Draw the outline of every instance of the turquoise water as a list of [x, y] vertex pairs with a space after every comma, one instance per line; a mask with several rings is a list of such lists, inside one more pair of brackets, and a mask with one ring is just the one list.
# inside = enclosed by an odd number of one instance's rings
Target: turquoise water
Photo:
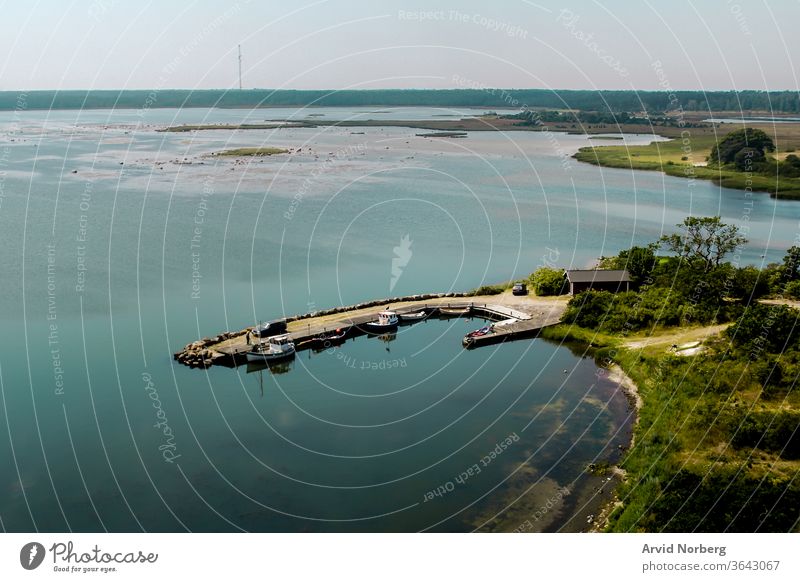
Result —
[[[472, 530], [500, 511], [512, 530], [521, 516], [505, 506], [533, 485], [528, 501], [515, 502], [515, 508], [549, 499], [559, 487], [586, 488], [581, 469], [597, 458], [609, 458], [626, 439], [628, 408], [614, 385], [596, 377], [594, 363], [565, 347], [535, 340], [465, 352], [459, 339], [481, 321], [429, 322], [401, 330], [394, 342], [361, 338], [332, 353], [302, 353], [287, 374], [216, 368], [203, 372], [174, 365], [170, 355], [190, 340], [285, 314], [422, 291], [462, 290], [524, 275], [545, 262], [577, 268], [632, 244], [650, 242], [689, 214], [719, 214], [749, 230], [750, 245], [742, 252], [741, 262], [777, 261], [797, 235], [800, 205], [649, 173], [602, 170], [561, 156], [591, 142], [579, 135], [473, 133], [463, 140], [430, 140], [403, 128], [296, 129], [250, 132], [158, 133], [155, 128], [173, 123], [250, 121], [306, 114], [294, 111], [156, 110], [0, 113], [0, 222], [3, 349], [0, 353], [0, 519], [5, 530], [180, 531]], [[226, 148], [273, 144], [301, 151], [242, 163], [209, 155]], [[446, 485], [482, 459], [510, 434], [519, 437], [475, 476], [426, 502], [426, 493]], [[554, 529], [581, 508], [569, 502], [540, 529]], [[434, 117], [447, 111], [381, 112], [387, 118]], [[355, 117], [360, 110], [325, 110], [325, 116]], [[646, 143], [647, 136], [628, 136], [627, 143]]]

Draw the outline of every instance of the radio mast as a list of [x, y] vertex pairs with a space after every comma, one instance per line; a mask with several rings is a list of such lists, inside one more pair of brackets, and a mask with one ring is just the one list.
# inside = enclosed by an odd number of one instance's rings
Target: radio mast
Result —
[[242, 90], [242, 60], [241, 45], [238, 45], [238, 62], [239, 84], [239, 89]]

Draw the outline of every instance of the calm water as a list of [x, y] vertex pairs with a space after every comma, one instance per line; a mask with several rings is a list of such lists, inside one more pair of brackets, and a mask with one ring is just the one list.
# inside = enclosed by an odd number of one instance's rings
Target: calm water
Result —
[[[170, 354], [192, 339], [272, 317], [368, 299], [431, 290], [461, 290], [526, 274], [547, 260], [563, 267], [581, 267], [631, 244], [650, 242], [689, 214], [722, 214], [726, 220], [750, 228], [742, 262], [776, 261], [797, 236], [800, 205], [649, 173], [602, 170], [565, 157], [591, 140], [568, 135], [474, 133], [460, 140], [430, 140], [403, 128], [296, 129], [250, 132], [158, 133], [155, 128], [173, 123], [246, 122], [320, 114], [329, 118], [435, 118], [478, 110], [311, 110], [176, 110], [1, 113], [0, 123], [0, 216], [3, 349], [0, 353], [0, 519], [5, 530], [437, 530], [514, 529], [548, 500], [558, 498], [561, 510], [539, 520], [536, 529], [556, 529], [581, 508], [589, 484], [581, 474], [587, 462], [609, 458], [626, 437], [627, 406], [615, 386], [596, 377], [594, 364], [566, 348], [539, 340], [464, 352], [459, 339], [480, 321], [429, 322], [403, 329], [392, 342], [361, 338], [330, 353], [303, 353], [286, 374], [214, 368], [206, 373], [174, 365]], [[300, 152], [242, 163], [209, 155], [225, 148], [277, 144]], [[647, 136], [628, 136], [627, 143], [647, 143]], [[512, 442], [493, 457], [489, 454], [513, 435]], [[477, 463], [480, 472], [455, 480]], [[393, 277], [393, 258], [405, 264]]]

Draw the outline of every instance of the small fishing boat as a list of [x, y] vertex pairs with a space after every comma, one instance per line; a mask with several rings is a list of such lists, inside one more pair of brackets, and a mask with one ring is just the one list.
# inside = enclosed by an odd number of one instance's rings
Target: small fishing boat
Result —
[[493, 332], [493, 325], [489, 324], [477, 330], [468, 333], [466, 337], [479, 337], [487, 335]]
[[447, 307], [441, 307], [439, 310], [440, 315], [449, 316], [458, 316], [469, 315], [471, 311], [471, 305], [466, 307], [453, 307], [455, 308]]
[[294, 357], [295, 353], [295, 345], [288, 334], [284, 334], [267, 338], [266, 342], [261, 342], [255, 345], [247, 354], [247, 360], [253, 362], [266, 362], [288, 359]]
[[399, 314], [400, 321], [416, 321], [421, 320], [427, 317], [427, 313], [424, 311], [418, 311], [420, 312], [409, 313], [405, 313]]
[[334, 345], [338, 345], [345, 340], [349, 328], [338, 328], [334, 331], [328, 332], [324, 332], [303, 342], [303, 344], [309, 344], [311, 348], [317, 350], [322, 349], [326, 349]]
[[362, 324], [362, 328], [367, 332], [380, 334], [395, 330], [397, 328], [399, 320], [397, 314], [392, 311], [383, 311], [378, 314], [377, 320], [372, 321]]
[[494, 324], [487, 324], [487, 325], [477, 330], [472, 331], [465, 335], [462, 341], [462, 345], [467, 348], [471, 348], [475, 343], [478, 338], [489, 335], [494, 333]]

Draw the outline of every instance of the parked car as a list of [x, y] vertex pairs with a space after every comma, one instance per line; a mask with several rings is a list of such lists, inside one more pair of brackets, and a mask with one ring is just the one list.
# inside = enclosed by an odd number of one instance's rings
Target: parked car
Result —
[[287, 325], [286, 320], [282, 319], [264, 323], [254, 328], [251, 334], [256, 337], [263, 338], [285, 334], [287, 331]]
[[512, 294], [515, 295], [525, 295], [529, 294], [527, 289], [526, 284], [520, 283], [516, 283], [512, 288]]

